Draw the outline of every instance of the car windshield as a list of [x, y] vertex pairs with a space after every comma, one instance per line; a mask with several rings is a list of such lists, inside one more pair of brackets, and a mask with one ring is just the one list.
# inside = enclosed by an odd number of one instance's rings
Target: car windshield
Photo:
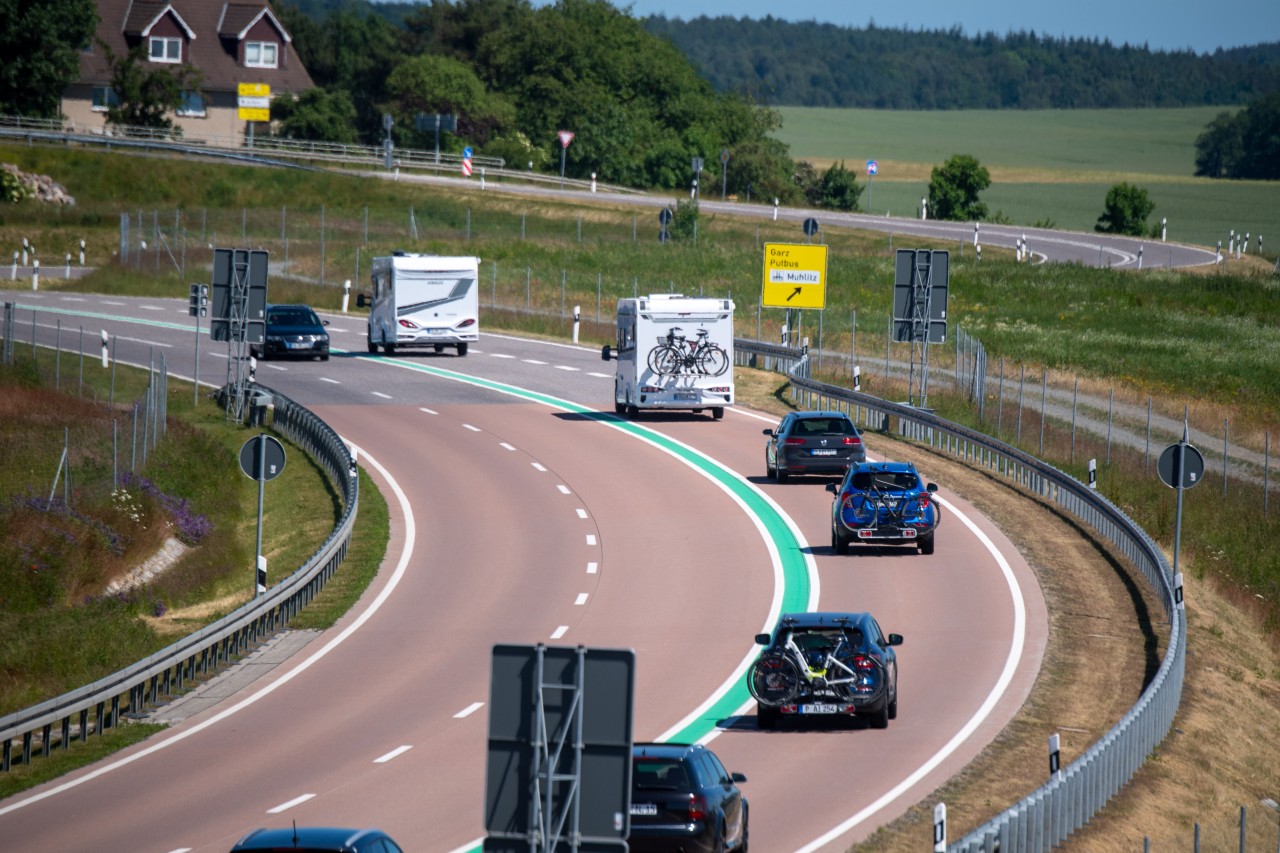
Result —
[[822, 435], [827, 436], [850, 435], [854, 433], [854, 429], [850, 421], [843, 418], [805, 418], [797, 421], [794, 431], [799, 435]]
[[309, 309], [300, 308], [296, 309], [272, 310], [268, 313], [268, 323], [272, 325], [305, 326], [322, 325], [314, 312]]
[[884, 472], [858, 471], [852, 475], [852, 488], [865, 491], [874, 488], [881, 491], [900, 491], [914, 489], [917, 485], [917, 476], [909, 472]]
[[861, 633], [855, 629], [849, 628], [843, 632], [839, 629], [793, 629], [791, 633], [792, 638], [801, 651], [806, 653], [834, 651], [843, 633], [850, 645], [857, 646], [861, 645]]
[[633, 764], [633, 789], [684, 790], [690, 787], [688, 776], [682, 762], [677, 759], [636, 759]]

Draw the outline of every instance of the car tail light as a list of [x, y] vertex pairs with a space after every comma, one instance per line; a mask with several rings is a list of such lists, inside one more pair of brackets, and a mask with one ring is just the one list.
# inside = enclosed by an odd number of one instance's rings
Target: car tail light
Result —
[[688, 819], [691, 821], [701, 821], [707, 819], [708, 813], [705, 799], [701, 796], [696, 794], [691, 794], [688, 806]]
[[919, 507], [922, 512], [928, 509], [930, 504], [930, 498], [928, 493], [922, 493], [918, 499]]
[[799, 438], [787, 438], [784, 443], [789, 446], [801, 446], [805, 444], [805, 439]]
[[662, 392], [662, 387], [646, 385], [641, 387], [640, 392], [646, 394], [654, 394]]
[[410, 329], [416, 329], [420, 327], [411, 321], [406, 319], [399, 319], [398, 324], [403, 327]]
[[469, 318], [458, 324], [457, 328], [466, 328], [475, 324], [476, 320]]
[[855, 436], [848, 436], [843, 439], [843, 444], [847, 446], [860, 446], [862, 443], [860, 438]]
[[870, 656], [860, 654], [854, 657], [854, 668], [860, 670], [871, 670], [875, 668], [876, 663]]

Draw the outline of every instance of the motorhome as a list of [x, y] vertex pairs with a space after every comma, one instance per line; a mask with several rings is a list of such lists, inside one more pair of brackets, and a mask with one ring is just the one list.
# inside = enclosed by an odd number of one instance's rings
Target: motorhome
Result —
[[459, 357], [467, 354], [469, 344], [478, 340], [479, 322], [478, 267], [481, 259], [474, 257], [454, 257], [397, 252], [391, 256], [374, 258], [372, 264], [372, 293], [357, 295], [357, 306], [370, 308], [367, 335], [368, 351], [375, 354], [380, 346], [390, 356], [399, 348], [429, 347], [438, 353], [451, 346]]
[[615, 413], [633, 418], [642, 410], [709, 410], [714, 419], [722, 419], [726, 407], [733, 405], [734, 304], [730, 298], [688, 297], [678, 294], [655, 294], [618, 300], [615, 344], [603, 346], [602, 359], [616, 360], [615, 387]]

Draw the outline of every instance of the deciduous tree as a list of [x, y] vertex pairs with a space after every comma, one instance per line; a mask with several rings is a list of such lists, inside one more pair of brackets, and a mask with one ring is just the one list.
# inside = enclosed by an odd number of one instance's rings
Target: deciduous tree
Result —
[[1155, 208], [1154, 203], [1150, 201], [1146, 190], [1125, 182], [1112, 186], [1107, 193], [1104, 210], [1095, 227], [1095, 231], [1136, 236], [1141, 236], [1147, 232], [1146, 221]]
[[954, 155], [941, 166], [933, 168], [928, 190], [928, 216], [934, 219], [968, 221], [984, 220], [988, 215], [987, 205], [979, 200], [979, 194], [991, 185], [990, 172], [971, 155]]
[[170, 116], [183, 106], [184, 93], [198, 91], [202, 77], [199, 71], [187, 64], [169, 67], [149, 68], [145, 45], [139, 45], [131, 49], [122, 57], [116, 55], [106, 43], [99, 41], [100, 48], [105, 52], [110, 70], [111, 86], [119, 101], [108, 108], [106, 119], [110, 125], [171, 131], [178, 130]]
[[59, 106], [62, 93], [78, 76], [80, 50], [89, 44], [99, 20], [94, 0], [0, 0], [0, 114], [53, 118], [59, 116]]

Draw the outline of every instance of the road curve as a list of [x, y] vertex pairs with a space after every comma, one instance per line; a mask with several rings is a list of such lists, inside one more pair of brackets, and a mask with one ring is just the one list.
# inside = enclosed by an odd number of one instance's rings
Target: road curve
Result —
[[[13, 844], [55, 849], [225, 849], [244, 828], [298, 821], [381, 825], [413, 850], [465, 850], [482, 833], [483, 754], [489, 647], [495, 642], [557, 642], [637, 649], [637, 739], [671, 733], [744, 662], [777, 601], [776, 561], [761, 530], [723, 486], [665, 447], [671, 443], [710, 458], [793, 522], [801, 550], [789, 558], [813, 565], [817, 607], [873, 610], [887, 629], [903, 633], [901, 715], [885, 732], [862, 729], [757, 732], [751, 714], [713, 719], [707, 730], [726, 763], [747, 773], [757, 850], [838, 850], [898, 813], [958, 769], [996, 735], [1030, 690], [1044, 645], [1045, 608], [1033, 575], [997, 528], [939, 485], [951, 508], [934, 556], [885, 549], [836, 558], [826, 546], [829, 497], [818, 482], [769, 483], [763, 480], [762, 418], [736, 409], [720, 422], [692, 415], [653, 416], [634, 428], [603, 414], [611, 384], [596, 354], [580, 348], [487, 335], [469, 357], [336, 355], [329, 364], [267, 362], [262, 379], [312, 408], [381, 466], [384, 491], [399, 483], [407, 510], [392, 499], [393, 539], [388, 565], [359, 607], [270, 679], [290, 681], [226, 718], [184, 737], [227, 706], [191, 719], [125, 755], [142, 754], [167, 738], [175, 744], [24, 807], [59, 784], [0, 804], [0, 833]], [[178, 301], [42, 295], [37, 303], [121, 335], [120, 357], [145, 363], [150, 346], [163, 347], [174, 374], [191, 360], [192, 333]], [[312, 664], [308, 661], [388, 587], [383, 604], [358, 629]], [[354, 317], [333, 317], [334, 346], [362, 349], [363, 328]], [[204, 343], [200, 375], [220, 381], [226, 361]], [[568, 404], [497, 391], [491, 383], [509, 383]], [[53, 314], [37, 313], [37, 334], [51, 337]], [[396, 547], [411, 547], [398, 576]], [[1015, 643], [1020, 610], [1027, 633]], [[148, 324], [110, 319], [128, 314]]]

